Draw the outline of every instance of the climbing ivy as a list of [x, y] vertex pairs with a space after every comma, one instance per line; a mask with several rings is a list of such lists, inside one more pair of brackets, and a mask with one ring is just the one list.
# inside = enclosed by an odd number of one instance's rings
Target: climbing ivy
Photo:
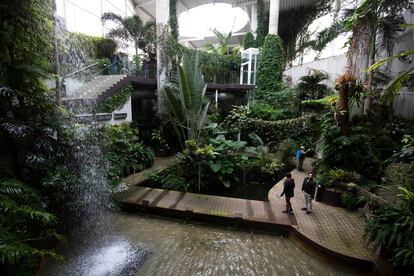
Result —
[[258, 26], [256, 32], [257, 36], [256, 37], [256, 47], [261, 47], [263, 44], [266, 36], [268, 32], [268, 20], [266, 12], [266, 8], [264, 2], [264, 0], [257, 0], [257, 17]]
[[244, 36], [243, 43], [243, 48], [245, 49], [252, 48], [256, 47], [256, 44], [255, 39], [252, 33], [251, 32], [247, 32]]
[[169, 8], [170, 10], [169, 15], [170, 13], [169, 19], [169, 23], [171, 30], [171, 34], [175, 41], [178, 42], [179, 32], [179, 28], [176, 11], [176, 0], [169, 0]]
[[125, 86], [106, 99], [102, 102], [97, 105], [95, 109], [95, 113], [110, 113], [123, 107], [128, 100], [128, 99], [131, 95], [133, 91], [133, 87], [130, 83], [129, 85]]
[[257, 84], [258, 92], [257, 94], [259, 99], [261, 94], [276, 92], [282, 89], [282, 81], [284, 65], [284, 53], [281, 38], [275, 35], [270, 34], [266, 36], [264, 44], [261, 51], [261, 56], [259, 62], [257, 76]]

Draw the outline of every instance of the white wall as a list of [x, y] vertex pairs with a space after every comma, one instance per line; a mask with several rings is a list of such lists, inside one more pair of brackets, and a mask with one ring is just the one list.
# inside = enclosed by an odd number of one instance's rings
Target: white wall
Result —
[[293, 67], [284, 71], [284, 75], [291, 78], [294, 85], [296, 85], [299, 81], [300, 77], [305, 76], [303, 75], [308, 75], [310, 69], [315, 69], [322, 70], [328, 73], [329, 79], [325, 82], [328, 86], [333, 87], [334, 80], [341, 74], [345, 73], [346, 69], [346, 65], [347, 63], [345, 55], [340, 55], [307, 63], [300, 66]]
[[405, 88], [403, 91], [398, 94], [393, 104], [394, 115], [399, 116], [397, 117], [409, 118], [414, 119], [414, 91], [409, 91]]

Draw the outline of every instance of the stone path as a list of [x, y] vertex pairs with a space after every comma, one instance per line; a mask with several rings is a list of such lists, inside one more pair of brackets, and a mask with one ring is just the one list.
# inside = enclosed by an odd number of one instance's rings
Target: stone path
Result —
[[[298, 224], [297, 229], [300, 233], [319, 245], [333, 251], [343, 255], [364, 260], [371, 261], [374, 259], [371, 249], [367, 246], [363, 239], [363, 231], [365, 223], [363, 218], [356, 212], [351, 212], [342, 208], [334, 207], [319, 202], [313, 201], [312, 212], [309, 216], [301, 209], [304, 205], [304, 197], [301, 191], [302, 183], [307, 174], [306, 171], [310, 171], [310, 160], [305, 160], [307, 164], [304, 165], [305, 172], [300, 172], [295, 169], [291, 172], [296, 184], [295, 189], [295, 196], [291, 200], [292, 205], [296, 219]], [[284, 202], [284, 198], [279, 197], [282, 191], [284, 179], [274, 186], [269, 192], [269, 202]]]
[[137, 173], [129, 175], [127, 178], [123, 179], [123, 183], [127, 184], [129, 186], [134, 186], [141, 182], [145, 181], [152, 172], [155, 172], [160, 171], [169, 167], [175, 164], [177, 160], [177, 156], [171, 156], [169, 157], [155, 157], [153, 166], [147, 169]]

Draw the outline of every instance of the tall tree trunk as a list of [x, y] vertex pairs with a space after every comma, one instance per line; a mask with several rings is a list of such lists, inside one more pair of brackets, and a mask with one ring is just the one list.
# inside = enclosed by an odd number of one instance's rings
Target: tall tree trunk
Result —
[[365, 83], [367, 80], [367, 74], [365, 69], [368, 67], [369, 61], [369, 57], [371, 46], [371, 40], [373, 31], [373, 16], [369, 13], [363, 17], [359, 19], [353, 30], [352, 40], [347, 55], [348, 62], [347, 63], [348, 69], [348, 73], [358, 78], [361, 82]]
[[[368, 68], [374, 64], [375, 63], [376, 49], [376, 34], [377, 28], [375, 23], [374, 22], [373, 27], [371, 41], [370, 53]], [[364, 103], [364, 107], [363, 114], [366, 115], [370, 112], [372, 103], [372, 96], [370, 93], [365, 99]], [[369, 92], [373, 91], [373, 70], [371, 70], [368, 74], [367, 89]]]

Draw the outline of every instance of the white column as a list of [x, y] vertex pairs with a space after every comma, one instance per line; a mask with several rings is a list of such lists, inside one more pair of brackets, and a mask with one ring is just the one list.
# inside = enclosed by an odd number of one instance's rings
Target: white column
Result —
[[256, 33], [258, 23], [257, 20], [257, 4], [252, 4], [250, 12], [250, 21], [251, 31], [254, 33]]
[[157, 35], [157, 78], [158, 100], [158, 111], [161, 116], [166, 115], [166, 100], [165, 93], [163, 89], [167, 79], [167, 71], [168, 69], [165, 58], [166, 52], [165, 54], [166, 49], [164, 49], [167, 37], [161, 37], [169, 34], [168, 26], [169, 16], [169, 0], [156, 0], [156, 13]]
[[277, 35], [278, 33], [279, 16], [280, 4], [280, 0], [270, 0], [269, 20], [269, 34], [272, 34]]

